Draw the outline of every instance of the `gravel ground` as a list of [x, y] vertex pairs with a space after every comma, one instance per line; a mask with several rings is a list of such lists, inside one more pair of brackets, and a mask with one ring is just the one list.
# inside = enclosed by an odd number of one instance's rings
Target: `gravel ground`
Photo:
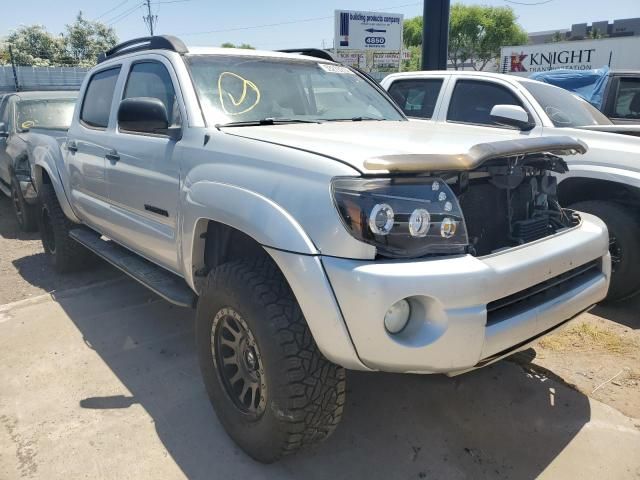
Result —
[[65, 275], [55, 273], [46, 260], [38, 233], [24, 233], [19, 230], [9, 199], [0, 194], [0, 305], [50, 292], [70, 289], [113, 278], [119, 275], [118, 271], [102, 261], [89, 271]]

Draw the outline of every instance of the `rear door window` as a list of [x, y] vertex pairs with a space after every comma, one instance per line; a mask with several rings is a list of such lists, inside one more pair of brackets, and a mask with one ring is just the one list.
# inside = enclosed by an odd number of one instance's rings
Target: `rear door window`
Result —
[[467, 123], [472, 124], [502, 127], [491, 118], [490, 112], [495, 105], [513, 105], [525, 108], [514, 93], [504, 86], [492, 82], [473, 80], [457, 80], [450, 102], [447, 114], [447, 120], [451, 122]]
[[619, 83], [618, 91], [615, 104], [614, 115], [615, 118], [619, 118], [640, 119], [640, 78], [620, 78]]
[[389, 94], [400, 107], [407, 116], [429, 119], [433, 116], [435, 108], [441, 89], [443, 83], [443, 79], [416, 79], [414, 80], [400, 80], [393, 82], [389, 90]]
[[83, 101], [80, 117], [81, 122], [90, 127], [105, 129], [108, 125], [114, 92], [118, 76], [120, 71], [120, 66], [95, 73], [89, 81]]

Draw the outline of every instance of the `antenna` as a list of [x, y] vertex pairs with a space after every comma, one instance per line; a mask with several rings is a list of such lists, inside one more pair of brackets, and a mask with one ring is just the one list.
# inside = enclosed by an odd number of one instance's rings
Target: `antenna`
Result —
[[151, 37], [154, 35], [154, 28], [157, 23], [158, 19], [158, 15], [152, 15], [151, 10], [151, 0], [145, 0], [144, 4], [146, 4], [148, 14], [142, 18], [147, 26], [148, 26]]

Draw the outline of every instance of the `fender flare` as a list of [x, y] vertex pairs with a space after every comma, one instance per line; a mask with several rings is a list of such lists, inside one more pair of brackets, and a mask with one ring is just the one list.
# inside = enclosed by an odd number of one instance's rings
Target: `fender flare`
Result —
[[49, 155], [41, 155], [35, 154], [34, 167], [32, 174], [35, 188], [38, 193], [43, 185], [43, 178], [42, 171], [46, 172], [52, 184], [58, 200], [63, 211], [70, 220], [76, 223], [81, 223], [73, 211], [65, 191], [54, 160]]
[[206, 229], [206, 224], [210, 221], [215, 221], [229, 226], [246, 234], [264, 247], [307, 255], [319, 255], [319, 251], [300, 224], [281, 206], [265, 196], [234, 185], [209, 181], [200, 181], [191, 185], [182, 192], [182, 253], [183, 271], [188, 282], [193, 286], [193, 271], [199, 267], [195, 252], [205, 249], [202, 234]]

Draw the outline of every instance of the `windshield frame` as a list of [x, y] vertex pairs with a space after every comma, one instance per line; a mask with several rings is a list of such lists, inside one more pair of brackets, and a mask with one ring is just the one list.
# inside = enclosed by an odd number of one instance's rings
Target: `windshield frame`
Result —
[[[70, 127], [73, 120], [73, 116], [77, 100], [77, 97], [69, 96], [68, 97], [63, 96], [59, 97], [35, 98], [19, 98], [14, 102], [13, 111], [13, 123], [16, 132], [23, 133], [27, 132], [33, 129], [50, 130], [56, 130], [67, 131]], [[71, 117], [69, 125], [65, 126], [61, 125], [53, 126], [45, 126], [37, 125], [27, 128], [23, 128], [19, 121], [19, 111], [22, 103], [27, 104], [49, 103], [50, 102], [55, 102], [68, 103], [72, 106]]]
[[[337, 65], [348, 69], [352, 73], [371, 87], [387, 101], [400, 118], [391, 121], [408, 121], [409, 119], [381, 85], [366, 74], [356, 68], [336, 62], [331, 62], [320, 58], [312, 57], [297, 58], [296, 56], [272, 56], [256, 54], [254, 55], [248, 54], [244, 53], [241, 55], [231, 53], [227, 54], [211, 53], [198, 53], [182, 55], [183, 61], [191, 83], [204, 125], [208, 128], [212, 127], [216, 128], [225, 127], [225, 123], [215, 122], [212, 124], [209, 120], [202, 103], [201, 95], [198, 88], [198, 84], [195, 80], [190, 59], [194, 57], [232, 57], [236, 58], [264, 60], [276, 62], [278, 61], [299, 62], [305, 64], [314, 64]], [[300, 124], [309, 123], [322, 123], [326, 120], [318, 119], [317, 121], [309, 122], [299, 122]], [[385, 118], [380, 121], [387, 121]]]
[[[578, 128], [601, 125], [612, 125], [613, 123], [607, 116], [587, 101], [574, 92], [543, 82], [529, 80], [518, 82], [521, 87], [532, 100], [542, 118], [546, 118], [549, 125], [554, 128]], [[560, 97], [562, 102], [571, 102], [591, 118], [594, 122], [578, 126], [572, 120], [571, 124], [556, 123], [547, 110], [548, 105], [542, 102], [539, 93], [535, 89], [543, 89], [548, 92], [552, 92]]]

